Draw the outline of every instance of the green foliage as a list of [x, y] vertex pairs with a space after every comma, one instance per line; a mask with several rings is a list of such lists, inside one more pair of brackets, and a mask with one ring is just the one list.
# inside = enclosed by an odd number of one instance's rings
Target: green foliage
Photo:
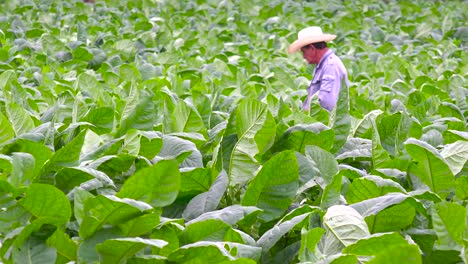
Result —
[[[468, 196], [468, 110], [466, 1], [340, 1], [336, 0], [298, 1], [206, 1], [98, 0], [93, 4], [77, 0], [1, 0], [0, 17], [0, 258], [2, 263], [347, 263], [468, 263], [466, 208]], [[321, 108], [318, 100], [312, 100], [309, 114], [300, 108], [313, 72], [299, 54], [287, 54], [287, 48], [302, 27], [320, 25], [324, 32], [338, 35], [329, 45], [342, 60], [347, 69], [349, 81], [341, 90], [336, 108], [331, 113]]]

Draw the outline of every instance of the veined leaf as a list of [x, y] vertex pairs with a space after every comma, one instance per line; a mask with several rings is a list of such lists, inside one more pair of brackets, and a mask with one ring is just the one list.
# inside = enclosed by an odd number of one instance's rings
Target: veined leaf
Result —
[[226, 172], [222, 171], [218, 176], [213, 184], [208, 191], [198, 195], [191, 200], [184, 211], [183, 214], [184, 219], [189, 221], [207, 212], [214, 211], [218, 206], [220, 201], [226, 190], [228, 183], [228, 178]]
[[156, 239], [145, 239], [136, 237], [138, 238], [124, 238], [110, 239], [100, 244], [96, 245], [96, 249], [100, 255], [100, 263], [107, 263], [111, 264], [118, 263], [125, 263], [127, 259], [133, 255], [147, 246], [161, 248], [168, 244], [167, 242], [162, 240]]
[[373, 122], [372, 127], [373, 127], [372, 138], [372, 158], [373, 166], [374, 168], [378, 168], [382, 166], [381, 164], [383, 164], [388, 161], [390, 160], [389, 154], [387, 152], [382, 146], [380, 137], [379, 132], [375, 123], [376, 122]]
[[85, 239], [92, 236], [105, 224], [117, 225], [125, 222], [139, 216], [143, 215], [144, 211], [151, 210], [151, 206], [145, 203], [129, 199], [120, 199], [114, 196], [110, 196], [98, 195], [98, 196], [86, 199], [84, 203], [84, 207], [83, 211], [85, 215], [82, 221], [79, 232], [81, 237]]
[[8, 118], [11, 123], [16, 135], [18, 136], [25, 133], [30, 132], [35, 127], [34, 123], [29, 114], [25, 109], [14, 103], [10, 103], [6, 109]]
[[299, 260], [302, 262], [316, 262], [324, 257], [323, 256], [322, 253], [316, 248], [321, 238], [325, 232], [322, 228], [315, 228], [308, 231], [302, 228], [301, 234], [302, 232], [301, 247], [299, 253]]
[[39, 218], [51, 218], [56, 219], [57, 223], [64, 224], [68, 222], [71, 216], [71, 208], [70, 203], [66, 196], [58, 189], [53, 186], [44, 184], [35, 184], [30, 185], [26, 192], [26, 196], [19, 201], [19, 204], [26, 210], [31, 213], [34, 217]]
[[370, 139], [370, 135], [369, 137], [370, 132], [373, 127], [373, 122], [377, 117], [383, 113], [381, 110], [373, 110], [366, 114], [355, 126], [356, 127], [352, 129], [353, 131], [353, 137], [356, 137]]
[[29, 238], [25, 243], [18, 248], [13, 248], [13, 263], [37, 264], [42, 263], [55, 263], [57, 257], [56, 248], [48, 247], [44, 241], [36, 238]]
[[386, 195], [370, 199], [351, 205], [351, 207], [357, 210], [365, 219], [369, 227], [369, 231], [372, 233], [394, 231], [408, 227], [413, 221], [417, 211], [427, 217], [428, 216], [426, 210], [422, 204], [414, 198], [405, 194], [399, 193], [388, 193]]
[[228, 173], [230, 186], [243, 186], [255, 176], [260, 164], [256, 159], [256, 155], [262, 154], [270, 147], [274, 140], [276, 131], [276, 125], [274, 120], [266, 105], [256, 100], [245, 100], [240, 103], [237, 109], [236, 116], [236, 130], [238, 139], [232, 151], [230, 156]]
[[11, 139], [15, 137], [15, 131], [14, 131], [12, 126], [9, 122], [7, 118], [0, 112], [0, 146], [4, 145], [7, 142]]
[[349, 187], [347, 195], [347, 201], [352, 204], [369, 199], [382, 196], [387, 193], [394, 192], [405, 192], [405, 189], [400, 185], [392, 180], [386, 179], [376, 176], [371, 175], [367, 175], [353, 180]]
[[310, 215], [310, 213], [306, 213], [295, 217], [290, 220], [281, 223], [276, 225], [272, 228], [263, 234], [257, 241], [257, 246], [261, 247], [264, 255], [281, 239], [281, 237], [287, 233], [297, 225], [299, 224]]
[[196, 218], [188, 222], [187, 225], [202, 221], [209, 219], [217, 219], [222, 221], [230, 225], [234, 225], [248, 216], [256, 213], [261, 210], [255, 207], [251, 206], [232, 205], [224, 208], [220, 210], [208, 212], [203, 214]]
[[321, 239], [317, 248], [325, 255], [331, 255], [339, 253], [346, 247], [361, 239], [367, 238], [370, 234], [366, 223], [361, 215], [351, 207], [342, 205], [336, 205], [329, 208], [323, 219], [323, 227], [325, 231], [325, 235]]
[[206, 129], [203, 123], [203, 121], [199, 113], [184, 101], [180, 100], [176, 105], [171, 117], [172, 121], [172, 127], [171, 132], [202, 132], [206, 133]]
[[244, 195], [241, 204], [245, 206], [256, 206], [265, 211], [260, 215], [260, 219], [266, 222], [279, 218], [292, 203], [299, 185], [299, 174], [297, 162], [294, 152], [290, 151], [284, 151], [270, 159], [263, 167], [254, 179], [250, 182]]
[[57, 229], [52, 236], [50, 236], [47, 240], [47, 245], [54, 247], [57, 251], [57, 253], [65, 258], [69, 261], [76, 261], [77, 259], [77, 255], [78, 247], [76, 243], [70, 239], [70, 237], [65, 232], [60, 229]]
[[443, 198], [445, 198], [454, 186], [454, 176], [449, 167], [442, 156], [438, 153], [436, 149], [424, 142], [414, 139], [408, 139], [405, 143], [408, 152], [412, 157], [414, 161], [419, 162], [416, 164], [412, 164], [409, 169], [409, 172], [420, 178], [423, 183], [427, 185], [430, 189], [438, 194]]
[[465, 229], [466, 223], [465, 224], [467, 212], [466, 208], [462, 206], [455, 203], [445, 202], [446, 201], [433, 205], [432, 216], [433, 226], [438, 238], [437, 242], [435, 246], [436, 248], [444, 250], [461, 249], [461, 245], [464, 245], [463, 238], [463, 233]]
[[155, 207], [163, 207], [173, 203], [177, 196], [180, 186], [180, 174], [176, 162], [172, 160], [163, 160], [150, 167], [142, 169], [126, 180], [121, 189], [117, 194], [118, 197], [125, 198], [129, 198], [143, 201], [148, 203]]
[[333, 176], [338, 173], [338, 164], [334, 157], [331, 153], [316, 146], [307, 146], [305, 153], [307, 157], [309, 157], [314, 161], [316, 166], [320, 172], [319, 176], [324, 180], [326, 184], [330, 184], [332, 182]]
[[315, 123], [307, 125], [300, 124], [289, 128], [284, 132], [282, 136], [276, 144], [274, 149], [280, 151], [290, 149], [303, 153], [304, 153], [306, 145], [313, 145], [318, 146], [324, 149], [329, 151], [333, 145], [334, 135], [334, 131], [321, 123]]
[[[181, 162], [181, 167], [203, 167], [202, 156], [200, 152], [197, 148], [195, 144], [190, 141], [186, 140], [174, 136], [166, 135], [163, 138], [163, 146], [159, 154], [154, 160], [160, 157], [167, 159], [172, 159], [177, 158], [178, 161]], [[179, 161], [179, 157], [183, 157], [183, 161]]]
[[331, 113], [330, 118], [330, 122], [329, 126], [334, 130], [335, 134], [335, 140], [331, 153], [337, 153], [345, 143], [350, 133], [351, 125], [351, 121], [349, 113], [350, 108], [349, 103], [349, 89], [346, 80], [342, 80], [341, 88], [339, 93], [338, 100], [336, 106]]
[[[169, 260], [178, 263], [197, 263], [206, 261], [208, 259], [214, 263], [222, 263], [234, 260], [238, 257], [241, 258], [250, 258], [257, 261], [260, 257], [261, 251], [260, 247], [254, 247], [236, 243], [222, 242], [215, 242], [201, 241], [195, 243], [183, 246], [169, 256]], [[239, 262], [244, 264], [244, 260]]]
[[453, 174], [454, 175], [458, 174], [462, 169], [468, 159], [468, 141], [463, 141], [459, 140], [454, 143], [446, 145], [444, 147], [440, 154], [445, 160], [449, 166]]
[[84, 131], [79, 134], [70, 142], [60, 149], [53, 154], [48, 161], [44, 166], [43, 170], [54, 170], [58, 167], [70, 167], [78, 165], [80, 156], [81, 149], [83, 145], [85, 136], [87, 131]]

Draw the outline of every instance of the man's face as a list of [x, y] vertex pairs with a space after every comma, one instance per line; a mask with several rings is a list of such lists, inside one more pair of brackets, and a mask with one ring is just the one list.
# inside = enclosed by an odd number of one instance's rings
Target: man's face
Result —
[[310, 64], [318, 64], [320, 61], [319, 53], [317, 49], [312, 45], [308, 45], [303, 47], [302, 46], [301, 50], [303, 54], [304, 59]]

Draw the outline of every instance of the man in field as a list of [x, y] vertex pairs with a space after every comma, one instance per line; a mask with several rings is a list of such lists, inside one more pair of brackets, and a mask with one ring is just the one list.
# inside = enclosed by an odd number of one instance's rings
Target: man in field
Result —
[[313, 79], [308, 89], [308, 94], [306, 99], [303, 104], [303, 108], [306, 112], [309, 110], [311, 99], [314, 94], [318, 93], [319, 102], [322, 107], [330, 111], [335, 107], [341, 87], [343, 78], [347, 84], [348, 81], [346, 69], [342, 62], [333, 52], [333, 51], [327, 48], [327, 42], [336, 38], [336, 35], [326, 34], [322, 33], [321, 27], [306, 27], [298, 33], [298, 39], [291, 44], [288, 51], [290, 54], [298, 51], [302, 51], [304, 59], [310, 64], [315, 64], [316, 66], [314, 72]]

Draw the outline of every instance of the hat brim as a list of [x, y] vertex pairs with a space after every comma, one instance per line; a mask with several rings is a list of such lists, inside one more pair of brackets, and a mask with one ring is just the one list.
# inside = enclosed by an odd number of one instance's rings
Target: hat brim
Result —
[[332, 40], [336, 38], [336, 35], [328, 34], [324, 34], [320, 36], [302, 38], [295, 41], [289, 46], [288, 53], [290, 54], [298, 51], [303, 47], [310, 44], [320, 42], [327, 42]]

